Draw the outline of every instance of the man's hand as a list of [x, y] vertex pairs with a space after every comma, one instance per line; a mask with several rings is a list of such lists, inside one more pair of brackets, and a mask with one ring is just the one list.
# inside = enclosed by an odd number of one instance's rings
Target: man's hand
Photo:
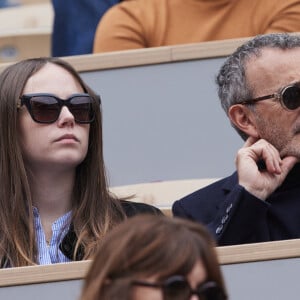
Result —
[[[296, 157], [289, 156], [281, 159], [278, 150], [272, 145], [265, 140], [261, 139], [256, 139], [252, 137], [249, 137], [243, 147], [238, 151], [236, 159], [236, 164], [239, 180], [239, 184], [245, 188], [250, 193], [259, 199], [264, 200], [280, 186], [289, 172], [298, 160]], [[257, 163], [259, 160], [263, 160], [266, 166], [266, 170], [259, 170]]]

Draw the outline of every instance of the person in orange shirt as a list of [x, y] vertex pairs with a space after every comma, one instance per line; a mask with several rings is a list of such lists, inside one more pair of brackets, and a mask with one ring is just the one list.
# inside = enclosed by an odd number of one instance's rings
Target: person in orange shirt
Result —
[[127, 0], [109, 9], [99, 23], [95, 35], [93, 53], [152, 47], [156, 47], [179, 44], [196, 43], [204, 41], [228, 39], [254, 36], [260, 34], [276, 32], [300, 32], [300, 0], [241, 0], [237, 1], [227, 0], [215, 0], [211, 1], [203, 0]]

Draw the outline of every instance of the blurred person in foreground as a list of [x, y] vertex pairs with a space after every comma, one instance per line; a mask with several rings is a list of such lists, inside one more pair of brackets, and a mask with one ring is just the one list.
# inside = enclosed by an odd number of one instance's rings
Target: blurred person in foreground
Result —
[[81, 300], [193, 300], [227, 300], [226, 290], [214, 247], [215, 243], [205, 228], [199, 224], [185, 220], [160, 216], [136, 216], [116, 227], [104, 238], [97, 254], [94, 259], [86, 277], [82, 293]]

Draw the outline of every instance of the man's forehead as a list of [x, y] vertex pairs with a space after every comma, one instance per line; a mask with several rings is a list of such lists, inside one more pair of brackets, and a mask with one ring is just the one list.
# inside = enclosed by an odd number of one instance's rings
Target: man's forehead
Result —
[[270, 48], [263, 48], [258, 56], [252, 56], [245, 64], [245, 71], [246, 77], [248, 84], [255, 90], [260, 90], [263, 85], [267, 91], [269, 87], [272, 91], [279, 88], [296, 81], [300, 81], [300, 47], [290, 49]]
[[[259, 54], [257, 55], [252, 55], [245, 64], [246, 68], [253, 66], [268, 68], [272, 68], [274, 66], [285, 64], [290, 62], [294, 62], [296, 60], [300, 60], [300, 47], [296, 47], [296, 48], [287, 49], [273, 48], [263, 48], [261, 49]], [[268, 63], [272, 62], [272, 64]]]

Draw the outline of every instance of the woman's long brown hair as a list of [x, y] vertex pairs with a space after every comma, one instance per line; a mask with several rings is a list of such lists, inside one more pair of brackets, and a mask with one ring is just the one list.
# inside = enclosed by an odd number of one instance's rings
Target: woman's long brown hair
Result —
[[205, 228], [201, 225], [191, 221], [180, 219], [161, 216], [142, 215], [131, 218], [114, 228], [106, 235], [102, 241], [98, 252], [94, 259], [86, 277], [80, 300], [131, 300], [131, 281], [137, 279], [146, 279], [153, 276], [157, 276], [158, 280], [163, 280], [170, 276], [175, 275], [187, 276], [191, 271], [198, 260], [201, 260], [206, 270], [207, 275], [206, 280], [215, 281], [222, 289], [226, 295], [226, 291], [223, 278], [219, 265], [215, 249], [215, 243]]
[[[23, 266], [37, 264], [37, 252], [33, 222], [32, 203], [30, 188], [19, 142], [17, 102], [29, 78], [49, 63], [55, 64], [67, 70], [79, 83], [85, 92], [96, 98], [95, 94], [82, 80], [73, 67], [63, 60], [56, 58], [39, 58], [25, 60], [8, 67], [0, 75], [0, 124], [1, 128], [0, 141], [0, 180], [1, 184], [0, 193], [0, 262], [3, 267], [7, 262], [9, 266]], [[119, 201], [111, 196], [108, 191], [103, 157], [101, 108], [95, 105], [95, 121], [90, 125], [89, 142], [87, 155], [83, 162], [77, 167], [73, 193], [72, 214], [72, 225], [78, 239], [75, 249], [79, 249], [79, 244], [84, 250], [84, 259], [91, 258], [96, 250], [100, 239], [111, 228], [125, 218]]]

